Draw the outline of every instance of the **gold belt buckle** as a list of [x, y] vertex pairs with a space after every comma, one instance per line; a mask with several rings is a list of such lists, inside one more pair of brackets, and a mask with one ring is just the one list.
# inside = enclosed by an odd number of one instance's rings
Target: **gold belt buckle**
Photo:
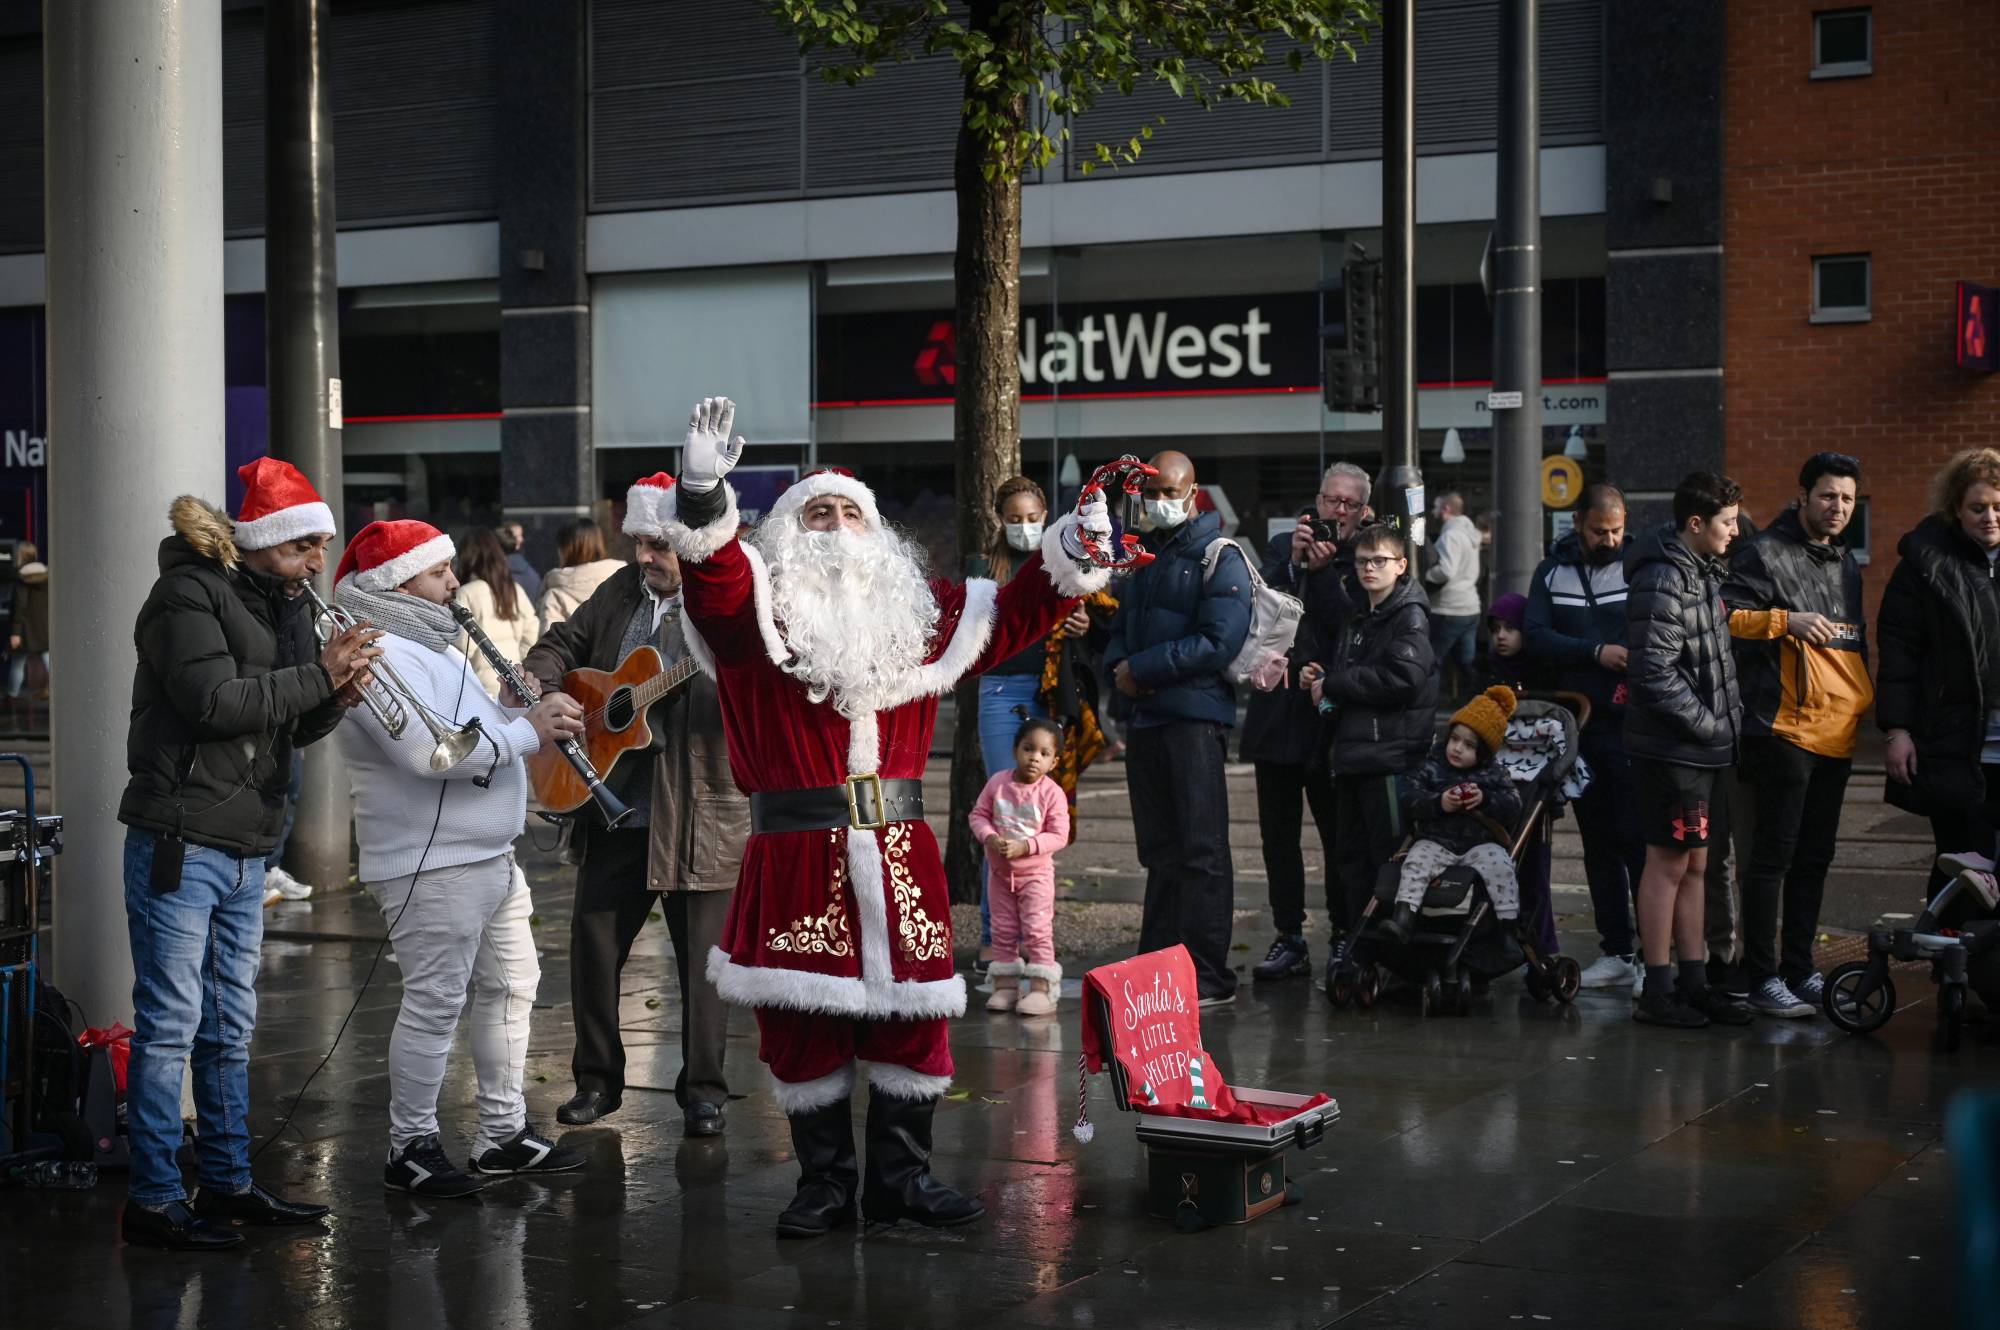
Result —
[[[877, 772], [864, 775], [854, 775], [847, 778], [845, 782], [850, 814], [850, 828], [856, 830], [880, 830], [886, 827], [888, 820], [888, 812], [881, 778]], [[857, 792], [864, 787], [871, 788], [873, 797], [876, 820], [872, 821], [864, 820]]]

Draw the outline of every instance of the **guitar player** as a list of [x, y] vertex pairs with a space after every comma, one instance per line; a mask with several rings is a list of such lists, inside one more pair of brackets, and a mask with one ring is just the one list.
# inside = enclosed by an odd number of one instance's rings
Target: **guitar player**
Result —
[[[571, 1066], [577, 1092], [558, 1111], [558, 1121], [572, 1126], [595, 1122], [621, 1106], [626, 1058], [619, 1034], [619, 976], [634, 941], [657, 899], [670, 931], [682, 1000], [682, 1069], [674, 1087], [689, 1136], [719, 1136], [724, 1121], [726, 1008], [701, 963], [720, 940], [749, 827], [748, 799], [737, 790], [729, 769], [715, 684], [699, 674], [650, 708], [651, 746], [626, 753], [605, 775], [606, 784], [634, 811], [631, 820], [614, 831], [589, 807], [577, 813], [583, 852], [571, 929], [571, 984], [577, 1040]], [[529, 651], [524, 666], [550, 690], [577, 667], [612, 671], [637, 647], [652, 645], [669, 668], [689, 654], [681, 616], [680, 565], [662, 536], [664, 499], [672, 482], [662, 472], [630, 487], [624, 531], [635, 540], [635, 562], [609, 577], [569, 619], [556, 625]]]

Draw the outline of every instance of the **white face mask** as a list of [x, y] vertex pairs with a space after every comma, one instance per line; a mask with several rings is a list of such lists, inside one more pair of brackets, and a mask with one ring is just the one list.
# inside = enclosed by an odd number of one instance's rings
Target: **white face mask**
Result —
[[1188, 520], [1187, 500], [1176, 500], [1147, 498], [1142, 501], [1142, 510], [1139, 523], [1142, 529], [1148, 531], [1173, 529]]
[[1023, 552], [1032, 552], [1039, 548], [1045, 525], [1043, 521], [1026, 521], [1018, 523], [1004, 523], [1005, 538], [1008, 545], [1015, 550]]

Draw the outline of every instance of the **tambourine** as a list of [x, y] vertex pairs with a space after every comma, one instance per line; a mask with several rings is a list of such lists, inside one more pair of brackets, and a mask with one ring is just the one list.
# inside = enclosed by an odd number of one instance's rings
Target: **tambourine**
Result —
[[[1080, 492], [1077, 502], [1078, 512], [1094, 498], [1114, 490], [1129, 499], [1140, 495], [1145, 479], [1158, 474], [1158, 470], [1134, 455], [1126, 454], [1097, 468]], [[1112, 519], [1112, 536], [1107, 544], [1088, 532], [1081, 533], [1086, 556], [1097, 566], [1113, 570], [1127, 570], [1142, 567], [1154, 560], [1155, 555], [1143, 549], [1137, 536], [1123, 532], [1121, 521], [1114, 515]]]

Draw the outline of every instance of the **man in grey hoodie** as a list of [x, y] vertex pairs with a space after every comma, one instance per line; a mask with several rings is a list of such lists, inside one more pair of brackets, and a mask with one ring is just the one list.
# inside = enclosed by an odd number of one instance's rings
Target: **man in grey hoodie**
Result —
[[[1449, 491], [1438, 497], [1433, 514], [1438, 528], [1433, 541], [1433, 557], [1423, 575], [1431, 608], [1431, 640], [1441, 677], [1443, 697], [1453, 702], [1472, 690], [1480, 611], [1480, 535], [1474, 522], [1466, 516], [1463, 496]], [[1447, 669], [1452, 673], [1449, 681], [1442, 678]]]

